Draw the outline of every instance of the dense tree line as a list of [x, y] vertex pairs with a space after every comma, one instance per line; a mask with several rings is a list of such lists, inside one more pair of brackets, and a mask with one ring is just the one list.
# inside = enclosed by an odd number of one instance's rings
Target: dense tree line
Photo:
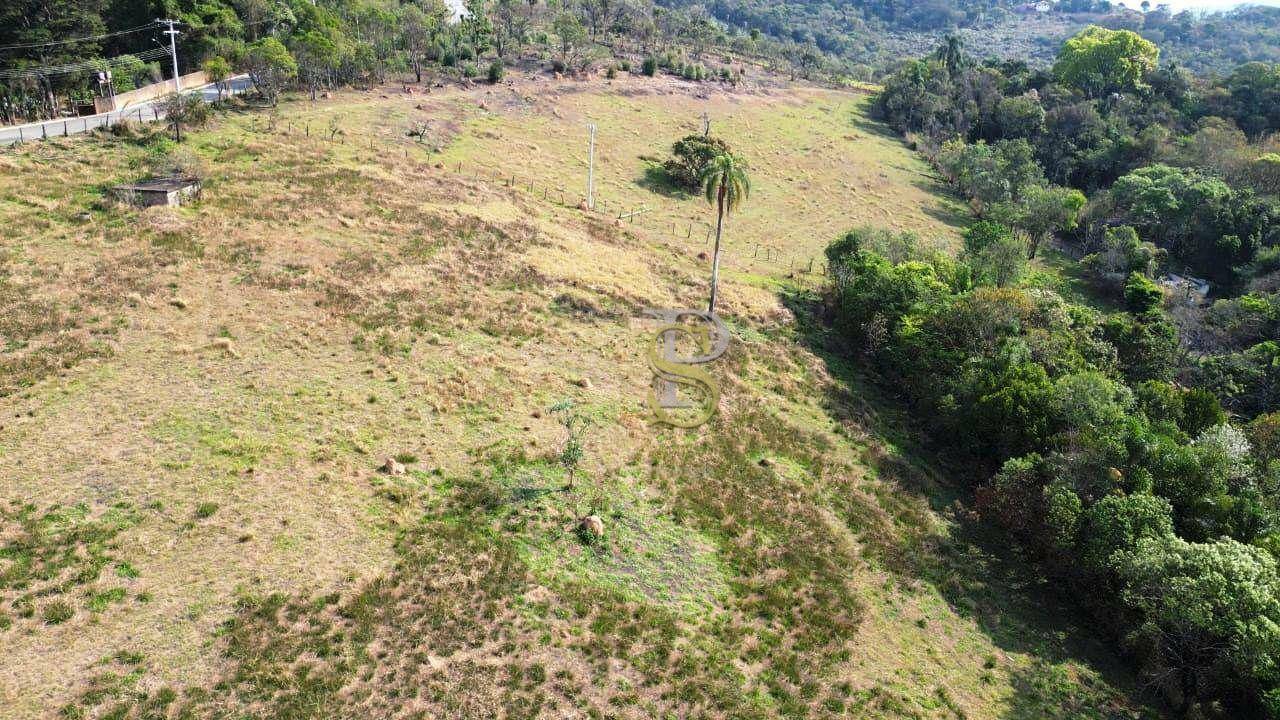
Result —
[[[1034, 69], [1021, 62], [975, 61], [954, 38], [927, 57], [906, 62], [887, 80], [876, 106], [885, 119], [914, 143], [972, 207], [975, 217], [958, 258], [918, 252], [912, 237], [867, 230], [854, 231], [830, 246], [830, 306], [847, 346], [904, 396], [941, 446], [982, 470], [973, 491], [982, 514], [1031, 547], [1107, 626], [1183, 714], [1280, 718], [1280, 349], [1280, 207], [1270, 173], [1280, 122], [1275, 66], [1251, 62], [1222, 77], [1198, 80], [1174, 64], [1159, 64], [1159, 48], [1134, 32], [1091, 27], [1064, 43], [1051, 68]], [[1070, 302], [1038, 281], [1030, 259], [1053, 236], [1116, 308], [1104, 312]], [[1156, 281], [1168, 270], [1209, 279], [1213, 303], [1198, 302], [1191, 285], [1170, 292]]]
[[[1280, 288], [1280, 155], [1280, 94], [1276, 90], [1280, 67], [1251, 62], [1220, 78], [1196, 79], [1173, 64], [1159, 65], [1157, 48], [1131, 32], [1091, 29], [1065, 43], [1053, 68], [1035, 71], [1022, 63], [975, 62], [953, 38], [928, 57], [906, 62], [887, 82], [876, 104], [881, 114], [931, 158], [942, 176], [971, 201], [975, 214], [1022, 233], [1032, 256], [1043, 238], [1056, 234], [1099, 285], [1121, 299], [1135, 272], [1149, 281], [1168, 271], [1207, 279], [1221, 305], [1244, 293], [1259, 300], [1249, 305], [1255, 327], [1273, 306], [1268, 302]], [[1250, 416], [1280, 409], [1272, 386], [1277, 378], [1271, 337], [1243, 331], [1234, 316], [1177, 302], [1172, 309], [1182, 349], [1179, 379], [1214, 388], [1230, 409]], [[1073, 189], [1090, 196], [1083, 208]]]
[[1217, 71], [1250, 61], [1280, 62], [1280, 8], [1250, 7], [1206, 15], [1190, 12], [1173, 12], [1153, 1], [1148, 11], [1138, 12], [1139, 3], [1130, 2], [1128, 9], [1108, 0], [1058, 0], [1044, 16], [1019, 0], [855, 0], [843, 3], [830, 0], [786, 0], [777, 3], [760, 0], [662, 0], [663, 5], [674, 8], [704, 7], [731, 30], [756, 31], [781, 41], [812, 47], [847, 60], [847, 68], [872, 73], [887, 69], [896, 59], [936, 43], [941, 34], [962, 30], [982, 55], [1037, 62], [1046, 52], [1045, 34], [1095, 24], [1108, 28], [1130, 30], [1165, 48], [1170, 55], [1197, 72]]
[[984, 471], [973, 489], [982, 514], [1037, 551], [1053, 571], [1142, 664], [1144, 671], [1183, 713], [1221, 711], [1223, 717], [1280, 717], [1280, 461], [1280, 414], [1265, 414], [1243, 423], [1230, 422], [1213, 392], [1176, 383], [1177, 331], [1160, 312], [1160, 290], [1140, 281], [1125, 293], [1132, 311], [1106, 315], [1017, 282], [1023, 246], [1000, 250], [1007, 237], [998, 224], [984, 221], [969, 231], [962, 259], [920, 252], [912, 237], [867, 230], [853, 231], [829, 247], [831, 308], [848, 350], [864, 359], [914, 410], [939, 445]]
[[[751, 57], [804, 76], [825, 71], [827, 60], [817, 48], [746, 33], [729, 33], [704, 10], [655, 7], [649, 0], [469, 0], [460, 18], [440, 0], [15, 0], [0, 9], [0, 47], [16, 46], [0, 53], [0, 70], [27, 74], [0, 78], [0, 110], [3, 120], [54, 116], [94, 95], [96, 73], [109, 67], [99, 59], [112, 58], [117, 93], [170, 75], [170, 61], [129, 62], [130, 54], [168, 46], [153, 20], [160, 16], [180, 21], [180, 71], [186, 73], [209, 66], [250, 72], [260, 90], [272, 100], [285, 87], [296, 84], [312, 94], [336, 85], [377, 83], [393, 72], [412, 72], [420, 82], [426, 68], [471, 78], [502, 78], [503, 63], [526, 57], [544, 60], [557, 71], [574, 72], [604, 64], [652, 66], [651, 72], [672, 72], [690, 79], [736, 81], [742, 69], [724, 58]], [[41, 68], [84, 62], [78, 73], [42, 73]], [[80, 42], [43, 46], [69, 38], [91, 38]]]
[[1261, 250], [1280, 244], [1280, 211], [1273, 197], [1274, 134], [1280, 127], [1280, 67], [1251, 62], [1219, 80], [1197, 80], [1175, 65], [1158, 65], [1158, 48], [1133, 33], [1092, 28], [1067, 42], [1052, 69], [1034, 70], [1021, 63], [975, 62], [952, 40], [931, 57], [910, 61], [887, 80], [877, 108], [889, 123], [915, 140], [982, 215], [998, 204], [1016, 201], [1024, 188], [1061, 186], [1078, 189], [1092, 197], [1082, 229], [1073, 237], [1085, 248], [1098, 245], [1106, 228], [1123, 223], [1136, 228], [1141, 238], [1167, 250], [1172, 262], [1232, 290], [1257, 276], [1255, 263]]

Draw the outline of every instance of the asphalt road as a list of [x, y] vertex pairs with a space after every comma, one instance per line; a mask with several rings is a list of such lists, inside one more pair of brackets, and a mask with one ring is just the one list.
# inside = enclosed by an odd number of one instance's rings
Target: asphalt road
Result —
[[[0, 146], [10, 145], [22, 141], [39, 140], [46, 137], [58, 137], [86, 132], [100, 127], [109, 126], [122, 120], [149, 122], [164, 119], [164, 113], [161, 108], [162, 100], [153, 100], [109, 113], [55, 120], [18, 126], [0, 127]], [[240, 75], [225, 81], [231, 95], [241, 94], [253, 85], [247, 75]], [[184, 90], [184, 94], [199, 93], [206, 102], [216, 101], [219, 93], [213, 83], [188, 90]]]

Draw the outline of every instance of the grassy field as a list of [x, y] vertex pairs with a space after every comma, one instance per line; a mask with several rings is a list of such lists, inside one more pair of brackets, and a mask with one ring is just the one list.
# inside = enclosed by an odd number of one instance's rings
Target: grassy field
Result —
[[[110, 185], [137, 178], [167, 150], [154, 140], [105, 137], [31, 145], [0, 157], [0, 588], [0, 715], [5, 717], [940, 718], [1142, 717], [1129, 697], [1132, 679], [1055, 601], [1053, 588], [973, 526], [945, 476], [919, 458], [901, 421], [821, 346], [799, 293], [819, 278], [796, 270], [844, 228], [867, 223], [914, 230], [941, 248], [955, 245], [957, 212], [909, 151], [865, 117], [865, 95], [766, 85], [729, 92], [667, 80], [568, 82], [520, 77], [508, 86], [405, 91], [400, 85], [221, 116], [177, 151], [206, 172], [203, 202], [180, 210], [122, 208], [106, 198]], [[648, 424], [645, 307], [698, 307], [706, 295], [705, 202], [654, 190], [645, 163], [699, 124], [704, 111], [753, 168], [752, 202], [730, 222], [722, 312], [736, 337], [714, 370], [723, 390], [719, 416], [694, 432]], [[550, 407], [567, 398], [590, 423], [582, 472], [573, 483], [557, 460], [565, 435]], [[587, 122], [597, 123], [601, 213], [581, 212]], [[571, 528], [589, 510], [605, 518], [605, 539], [584, 544]], [[402, 476], [378, 471], [392, 455], [408, 468]], [[620, 224], [614, 212], [640, 206], [649, 212]]]

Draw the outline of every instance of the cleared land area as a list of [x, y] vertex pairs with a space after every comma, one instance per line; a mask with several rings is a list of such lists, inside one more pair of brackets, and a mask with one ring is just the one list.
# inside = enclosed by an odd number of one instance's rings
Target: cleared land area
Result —
[[[157, 145], [128, 137], [46, 142], [0, 156], [0, 540], [0, 716], [25, 717], [801, 717], [944, 718], [1137, 717], [1128, 677], [1055, 601], [1052, 588], [968, 526], [943, 475], [918, 459], [899, 419], [824, 352], [803, 291], [818, 281], [794, 268], [857, 223], [916, 230], [942, 248], [955, 245], [954, 211], [907, 149], [865, 117], [865, 96], [811, 88], [766, 87], [730, 92], [668, 80], [566, 81], [520, 79], [510, 86], [406, 92], [399, 85], [225, 115], [183, 145], [205, 169], [204, 201], [190, 208], [135, 211], [106, 201], [109, 186], [138, 178]], [[722, 310], [735, 339], [713, 369], [723, 389], [720, 415], [696, 432], [656, 428], [646, 420], [648, 333], [633, 321], [642, 308], [700, 306], [706, 293], [705, 238], [678, 227], [712, 219], [705, 202], [655, 188], [645, 162], [700, 125], [702, 112], [752, 165], [753, 199], [730, 223]], [[591, 422], [583, 471], [571, 491], [557, 457], [565, 434], [548, 407], [568, 397]], [[584, 185], [587, 121], [599, 125], [597, 178], [609, 208], [650, 208], [633, 223], [575, 209]], [[574, 519], [593, 507], [606, 519], [605, 542], [585, 546], [571, 530]], [[389, 455], [407, 465], [404, 476], [378, 472]]]

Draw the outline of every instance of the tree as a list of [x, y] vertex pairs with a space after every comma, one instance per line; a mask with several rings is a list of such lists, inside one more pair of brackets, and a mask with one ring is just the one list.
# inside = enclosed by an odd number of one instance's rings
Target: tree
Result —
[[493, 32], [493, 28], [486, 7], [487, 0], [465, 0], [466, 11], [459, 23], [459, 30], [465, 36], [476, 53], [482, 53], [487, 48]]
[[1145, 493], [1126, 495], [1108, 495], [1087, 509], [1084, 514], [1084, 528], [1081, 558], [1091, 572], [1107, 575], [1117, 572], [1125, 554], [1133, 551], [1142, 540], [1149, 538], [1164, 538], [1173, 536], [1172, 507], [1166, 499]]
[[231, 67], [229, 62], [224, 58], [217, 56], [213, 56], [205, 60], [202, 64], [202, 69], [205, 74], [207, 79], [214, 84], [218, 94], [219, 102], [223, 98], [224, 90], [224, 81], [231, 75]]
[[586, 31], [577, 15], [569, 11], [561, 11], [553, 21], [553, 29], [559, 41], [557, 46], [559, 51], [561, 63], [567, 68], [574, 66], [585, 45], [587, 38]]
[[1222, 424], [1226, 422], [1226, 416], [1219, 400], [1213, 393], [1202, 388], [1193, 388], [1184, 393], [1182, 403], [1183, 408], [1181, 418], [1180, 426], [1188, 435], [1198, 436], [1209, 429]]
[[448, 9], [441, 1], [426, 2], [426, 9], [417, 4], [405, 4], [400, 12], [400, 29], [401, 41], [407, 53], [410, 64], [415, 73], [416, 81], [422, 83], [423, 64], [448, 16]]
[[623, 10], [623, 4], [618, 0], [580, 0], [579, 7], [582, 14], [586, 19], [591, 39], [595, 40], [603, 31], [606, 35]]
[[1141, 540], [1135, 550], [1124, 555], [1119, 564], [1124, 584], [1123, 601], [1142, 615], [1142, 622], [1130, 637], [1130, 642], [1142, 648], [1150, 667], [1157, 673], [1170, 673], [1179, 680], [1181, 717], [1186, 717], [1205, 692], [1222, 682], [1265, 690], [1276, 688], [1280, 664], [1280, 580], [1275, 559], [1264, 550], [1226, 539], [1210, 543], [1190, 543], [1171, 536]]
[[937, 158], [937, 164], [949, 181], [971, 200], [975, 213], [981, 217], [994, 205], [1019, 201], [1026, 188], [1043, 182], [1042, 172], [1026, 139], [1002, 140], [990, 146], [981, 140], [971, 145], [957, 139], [944, 144]]
[[1221, 179], [1193, 170], [1154, 164], [1133, 171], [1117, 179], [1109, 192], [1111, 211], [1107, 220], [1134, 226], [1143, 238], [1168, 248], [1173, 255], [1187, 263], [1196, 272], [1223, 283], [1234, 282], [1237, 267], [1251, 262], [1262, 240], [1280, 217], [1280, 210], [1246, 190], [1236, 191]]
[[1034, 259], [1042, 242], [1058, 232], [1073, 230], [1077, 225], [1079, 213], [1086, 203], [1085, 195], [1076, 189], [1057, 186], [1032, 185], [1026, 188], [1017, 208], [1017, 226], [1026, 231], [1029, 237], [1028, 259]]
[[1261, 62], [1250, 62], [1236, 68], [1226, 82], [1230, 97], [1230, 114], [1243, 131], [1255, 138], [1280, 128], [1280, 64], [1269, 64]]
[[1255, 449], [1255, 454], [1261, 466], [1265, 467], [1274, 460], [1280, 460], [1280, 413], [1271, 413], [1257, 416], [1247, 427], [1249, 438]]
[[980, 221], [969, 227], [964, 234], [964, 247], [963, 258], [972, 269], [973, 280], [976, 284], [1005, 287], [1015, 282], [1023, 273], [1027, 264], [1026, 253], [1027, 241], [1017, 237], [1012, 229], [1002, 224], [990, 221]]
[[273, 107], [278, 101], [279, 94], [284, 85], [297, 75], [298, 66], [294, 58], [280, 41], [273, 37], [267, 37], [250, 46], [246, 61], [249, 74], [256, 88]]
[[1003, 97], [996, 106], [993, 115], [993, 123], [1000, 139], [1015, 139], [1019, 138], [1030, 139], [1036, 138], [1044, 131], [1045, 111], [1038, 98], [1030, 94], [1016, 97]]
[[181, 93], [172, 93], [162, 101], [161, 106], [166, 120], [173, 130], [175, 142], [182, 142], [182, 126], [203, 126], [209, 119], [209, 107], [198, 93], [185, 94]]
[[1103, 233], [1102, 246], [1100, 250], [1081, 259], [1081, 266], [1107, 280], [1117, 277], [1126, 278], [1131, 273], [1137, 273], [1151, 277], [1163, 259], [1166, 253], [1149, 242], [1141, 241], [1135, 229], [1129, 226], [1121, 225], [1106, 228]]
[[1053, 67], [1053, 73], [1060, 81], [1083, 91], [1091, 98], [1114, 92], [1121, 93], [1147, 89], [1145, 79], [1158, 65], [1159, 47], [1134, 32], [1127, 30], [1110, 30], [1096, 26], [1089, 26], [1065, 42]]
[[528, 5], [520, 0], [495, 0], [492, 13], [492, 20], [494, 48], [500, 59], [514, 46], [518, 54], [527, 37], [531, 21]]
[[703, 171], [702, 182], [707, 201], [717, 207], [716, 238], [713, 255], [710, 297], [708, 312], [714, 312], [716, 303], [723, 223], [725, 215], [735, 210], [748, 200], [750, 189], [750, 182], [745, 170], [734, 156], [726, 153], [716, 157]]
[[[108, 4], [105, 0], [7, 0], [0, 4], [0, 46], [27, 44], [35, 46], [28, 49], [19, 49], [18, 57], [26, 62], [15, 63], [44, 66], [74, 63], [101, 55], [102, 41], [96, 38], [108, 31], [102, 16]], [[50, 118], [58, 113], [57, 93], [71, 91], [81, 80], [75, 75], [50, 76], [41, 74], [34, 80], [39, 85], [41, 112]], [[0, 61], [0, 67], [8, 67], [13, 61], [13, 50], [6, 50]], [[68, 41], [74, 38], [89, 38], [84, 40]]]
[[310, 91], [311, 100], [316, 100], [318, 89], [330, 76], [339, 59], [339, 47], [333, 39], [319, 32], [311, 31], [292, 39], [292, 50], [297, 62], [299, 76]]
[[663, 163], [663, 169], [669, 179], [678, 186], [689, 191], [702, 190], [704, 172], [711, 162], [721, 155], [732, 153], [728, 144], [720, 138], [699, 134], [690, 134], [679, 140], [672, 146], [672, 157]]
[[965, 55], [963, 39], [954, 34], [947, 34], [943, 44], [934, 52], [934, 57], [941, 62], [950, 77], [954, 78], [958, 76], [964, 68], [969, 65], [969, 58]]

